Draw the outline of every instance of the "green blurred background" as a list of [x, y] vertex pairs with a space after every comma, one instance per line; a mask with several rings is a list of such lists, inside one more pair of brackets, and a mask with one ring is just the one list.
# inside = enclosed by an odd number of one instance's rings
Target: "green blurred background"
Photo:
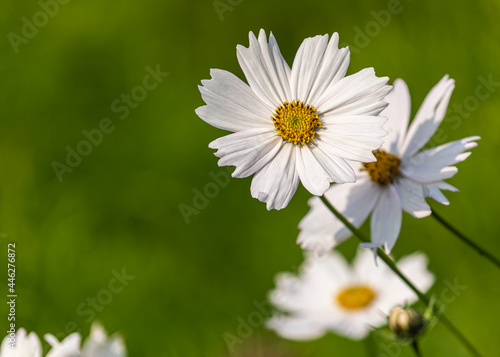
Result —
[[[209, 173], [223, 173], [207, 144], [225, 133], [206, 124], [193, 111], [204, 104], [196, 86], [209, 77], [210, 68], [222, 68], [244, 78], [236, 58], [236, 44], [248, 45], [248, 31], [272, 30], [289, 65], [303, 38], [339, 31], [341, 43], [351, 46], [350, 74], [372, 65], [379, 76], [403, 77], [409, 85], [414, 113], [430, 88], [446, 73], [457, 79], [448, 117], [459, 116], [462, 122], [444, 121], [438, 143], [480, 134], [480, 144], [450, 182], [462, 191], [447, 194], [452, 204], [448, 207], [432, 204], [438, 211], [483, 245], [500, 255], [498, 207], [500, 170], [498, 166], [500, 94], [495, 86], [485, 100], [474, 100], [480, 77], [500, 82], [499, 1], [419, 1], [401, 0], [390, 20], [378, 17], [395, 1], [282, 1], [220, 0], [217, 5], [227, 10], [218, 14], [212, 1], [70, 1], [48, 9], [54, 16], [37, 15], [43, 9], [39, 2], [3, 0], [0, 16], [2, 38], [0, 64], [0, 225], [2, 257], [6, 266], [8, 242], [17, 243], [17, 324], [42, 335], [49, 332], [61, 336], [77, 328], [86, 337], [93, 314], [110, 332], [121, 331], [131, 356], [229, 356], [223, 333], [237, 335], [238, 326], [255, 310], [254, 301], [264, 301], [279, 271], [296, 271], [302, 260], [302, 250], [295, 244], [298, 223], [307, 211], [308, 192], [301, 186], [286, 210], [268, 212], [264, 204], [250, 197], [250, 179], [233, 179], [186, 222], [180, 212], [179, 204], [193, 206], [194, 191], [214, 182]], [[430, 268], [438, 278], [432, 290], [438, 297], [454, 278], [467, 287], [447, 308], [447, 313], [486, 357], [500, 355], [499, 324], [500, 277], [495, 267], [461, 244], [431, 218], [417, 220], [405, 214], [401, 235], [393, 253], [396, 258], [419, 249], [430, 256]], [[281, 339], [260, 325], [237, 346], [236, 356], [366, 356], [366, 345], [330, 334], [317, 341], [298, 343]], [[54, 161], [66, 165], [67, 145], [74, 149], [85, 138], [81, 131], [98, 128], [103, 118], [110, 118], [114, 126], [72, 172], [65, 172], [60, 183], [53, 169]], [[421, 343], [425, 356], [467, 356], [450, 333], [440, 323]], [[147, 96], [127, 114], [111, 110], [112, 103], [131, 93], [156, 66], [170, 74], [153, 90], [134, 94]], [[339, 248], [349, 258], [353, 257], [357, 244], [353, 238]], [[123, 270], [131, 277], [122, 285], [112, 278]], [[8, 327], [6, 303], [0, 308], [2, 329]], [[376, 338], [374, 356], [384, 356], [383, 341]], [[6, 268], [0, 270], [1, 291], [7, 291]], [[22, 18], [43, 25], [29, 31]], [[453, 105], [468, 106], [460, 115]], [[96, 307], [90, 307], [88, 299], [98, 299]], [[411, 356], [409, 348], [396, 355]]]

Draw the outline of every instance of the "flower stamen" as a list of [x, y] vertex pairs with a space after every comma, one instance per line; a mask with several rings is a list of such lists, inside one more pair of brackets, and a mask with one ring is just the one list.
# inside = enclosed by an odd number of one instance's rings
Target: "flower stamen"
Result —
[[372, 181], [382, 186], [392, 183], [400, 171], [399, 169], [400, 159], [394, 155], [390, 153], [383, 150], [377, 150], [372, 153], [376, 156], [377, 161], [368, 163], [363, 163], [362, 171], [367, 171]]
[[339, 293], [336, 297], [337, 302], [344, 308], [348, 310], [356, 310], [361, 309], [369, 305], [376, 298], [376, 293], [370, 287], [363, 285], [355, 285], [346, 288]]
[[299, 143], [303, 145], [307, 143], [314, 138], [316, 131], [316, 127], [321, 127], [321, 123], [316, 108], [311, 105], [306, 105], [303, 101], [293, 100], [291, 103], [285, 102], [279, 105], [271, 117], [275, 127], [275, 131], [280, 137], [289, 142], [293, 142], [295, 145]]

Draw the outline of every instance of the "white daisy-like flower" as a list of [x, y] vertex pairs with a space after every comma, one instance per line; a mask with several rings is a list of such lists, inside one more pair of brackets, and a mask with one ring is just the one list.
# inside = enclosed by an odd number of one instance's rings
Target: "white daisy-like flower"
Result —
[[101, 325], [94, 323], [91, 329], [90, 335], [83, 345], [82, 353], [82, 357], [123, 357], [127, 356], [125, 345], [121, 336], [115, 334], [109, 337], [107, 335], [106, 331]]
[[81, 336], [77, 333], [74, 333], [68, 336], [60, 343], [54, 336], [49, 334], [45, 335], [45, 339], [52, 347], [51, 351], [47, 354], [47, 357], [126, 357], [127, 355], [124, 343], [121, 337], [117, 335], [115, 335], [108, 337], [106, 332], [102, 326], [94, 322], [91, 328], [90, 335], [85, 341], [81, 350], [80, 349]]
[[13, 345], [14, 341], [13, 342], [10, 335], [6, 336], [2, 342], [0, 350], [0, 357], [42, 357], [42, 350], [41, 343], [37, 335], [33, 331], [27, 334], [25, 328], [19, 328], [15, 335], [15, 346]]
[[[391, 251], [398, 237], [401, 227], [403, 210], [417, 218], [421, 218], [431, 214], [431, 209], [424, 198], [429, 197], [447, 206], [449, 202], [440, 190], [459, 191], [444, 181], [454, 176], [458, 170], [453, 165], [466, 159], [471, 152], [464, 152], [477, 146], [478, 136], [470, 137], [421, 151], [422, 147], [428, 143], [443, 119], [454, 87], [454, 80], [445, 75], [429, 92], [408, 129], [410, 110], [410, 97], [408, 89], [404, 81], [398, 78], [394, 83], [394, 90], [384, 99], [391, 104], [380, 114], [388, 118], [386, 126], [390, 133], [385, 138], [381, 149], [376, 151], [377, 162], [361, 164], [356, 163], [358, 176], [356, 183], [332, 186], [325, 194], [325, 198], [355, 226], [359, 228], [371, 213], [371, 243], [362, 243], [362, 247], [373, 248], [384, 246], [387, 252]], [[299, 224], [300, 232], [297, 242], [305, 249], [313, 250], [322, 255], [351, 236], [351, 232], [333, 214], [319, 198], [313, 197], [309, 202], [311, 209]]]
[[231, 73], [223, 70], [211, 69], [211, 80], [204, 80], [199, 88], [206, 105], [195, 110], [199, 117], [211, 125], [234, 133], [213, 141], [208, 147], [218, 150], [215, 155], [219, 157], [219, 166], [236, 166], [233, 177], [241, 178], [254, 175], [251, 186], [251, 196], [267, 203], [267, 209], [281, 209], [287, 206], [301, 181], [305, 188], [314, 195], [322, 195], [328, 188], [331, 182], [355, 182], [356, 174], [345, 160], [364, 162], [376, 161], [372, 151], [380, 147], [385, 132], [383, 125], [386, 119], [377, 116], [388, 104], [382, 100], [392, 88], [387, 85], [388, 77], [376, 78], [373, 68], [364, 69], [352, 75], [346, 76], [349, 62], [349, 48], [338, 49], [338, 34], [319, 36], [305, 39], [301, 45], [290, 68], [282, 56], [272, 32], [268, 40], [265, 31], [261, 29], [258, 39], [250, 31], [248, 48], [237, 46], [238, 61], [248, 81], [248, 85]]
[[[284, 314], [276, 314], [267, 322], [267, 326], [285, 338], [295, 340], [308, 340], [318, 338], [330, 331], [357, 340], [366, 337], [371, 327], [380, 327], [387, 323], [387, 316], [394, 305], [410, 304], [418, 300], [417, 296], [384, 264], [376, 266], [371, 251], [360, 249], [351, 266], [345, 260], [340, 253], [333, 251], [320, 257], [311, 252], [309, 252], [298, 276], [288, 273], [281, 273], [276, 280], [277, 288], [270, 293], [270, 301]], [[415, 253], [399, 260], [397, 266], [405, 274], [411, 277], [412, 281], [420, 290], [426, 292], [432, 285], [435, 277], [427, 269], [427, 258], [422, 253]]]
[[77, 357], [81, 356], [80, 347], [81, 337], [79, 333], [72, 333], [65, 338], [60, 342], [54, 335], [50, 334], [46, 334], [44, 337], [47, 342], [52, 346], [51, 350], [47, 353], [47, 357]]

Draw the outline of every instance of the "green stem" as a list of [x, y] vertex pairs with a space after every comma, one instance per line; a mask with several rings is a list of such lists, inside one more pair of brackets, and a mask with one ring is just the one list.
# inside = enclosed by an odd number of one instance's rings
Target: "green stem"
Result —
[[466, 244], [499, 268], [500, 268], [500, 260], [492, 254], [481, 247], [474, 242], [459, 231], [443, 218], [439, 215], [433, 210], [432, 215], [435, 219], [456, 236]]
[[367, 356], [371, 357], [375, 357], [378, 355], [377, 352], [377, 345], [372, 332], [370, 332], [367, 338], [364, 339], [365, 346], [367, 354]]
[[412, 348], [414, 351], [416, 356], [418, 357], [422, 357], [418, 344], [419, 343], [415, 340], [413, 340], [411, 344]]
[[[382, 261], [411, 289], [426, 306], [430, 306], [430, 299], [417, 288], [411, 282], [397, 267], [393, 260], [380, 248], [377, 249], [377, 254]], [[450, 320], [435, 306], [433, 306], [433, 313], [443, 324], [471, 354], [471, 355], [480, 357], [479, 353], [475, 348]], [[324, 196], [321, 196], [322, 201], [343, 224], [357, 237], [363, 242], [370, 242], [370, 239], [363, 233], [349, 222], [341, 213], [336, 210]]]

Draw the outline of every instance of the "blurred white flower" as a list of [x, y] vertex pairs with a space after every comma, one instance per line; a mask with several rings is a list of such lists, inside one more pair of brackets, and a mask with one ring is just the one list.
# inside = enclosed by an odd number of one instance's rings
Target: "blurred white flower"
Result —
[[124, 357], [127, 355], [125, 346], [121, 337], [117, 335], [109, 337], [103, 327], [97, 323], [93, 323], [91, 328], [90, 335], [85, 341], [82, 349], [80, 352], [80, 346], [81, 338], [78, 333], [74, 333], [68, 336], [60, 343], [52, 334], [45, 335], [46, 340], [52, 347], [51, 351], [47, 354], [47, 357]]
[[127, 355], [125, 345], [121, 336], [115, 334], [115, 335], [108, 337], [106, 332], [101, 325], [94, 323], [91, 330], [89, 338], [85, 342], [83, 346], [82, 353], [82, 357], [123, 357]]
[[33, 331], [27, 334], [25, 328], [19, 328], [16, 333], [15, 342], [15, 348], [12, 348], [13, 341], [12, 341], [10, 336], [6, 336], [2, 342], [0, 350], [0, 357], [42, 357], [42, 350], [41, 343], [37, 335]]
[[294, 194], [300, 180], [306, 189], [314, 195], [322, 195], [328, 188], [331, 182], [355, 182], [356, 174], [345, 160], [364, 162], [376, 161], [372, 151], [380, 147], [383, 136], [387, 133], [382, 127], [386, 119], [377, 116], [388, 104], [382, 100], [392, 88], [387, 85], [388, 77], [376, 78], [373, 68], [367, 68], [346, 77], [349, 61], [349, 48], [338, 49], [338, 34], [319, 36], [305, 39], [301, 45], [290, 68], [282, 56], [272, 32], [268, 40], [265, 31], [261, 29], [258, 39], [250, 31], [248, 48], [237, 46], [237, 57], [249, 85], [228, 71], [211, 69], [212, 80], [204, 80], [199, 88], [206, 105], [198, 108], [196, 112], [201, 119], [217, 128], [233, 132], [210, 143], [209, 147], [218, 150], [215, 155], [220, 157], [219, 166], [236, 166], [233, 177], [241, 178], [254, 175], [251, 186], [251, 196], [267, 203], [267, 209], [281, 209], [287, 206]]
[[[364, 243], [360, 246], [371, 248], [384, 246], [387, 253], [391, 251], [398, 237], [402, 221], [402, 209], [417, 218], [431, 215], [431, 210], [424, 198], [431, 197], [442, 204], [449, 205], [448, 201], [440, 190], [459, 191], [443, 180], [453, 177], [458, 170], [453, 165], [466, 159], [471, 152], [463, 152], [477, 146], [478, 136], [470, 137], [418, 152], [431, 139], [444, 117], [454, 86], [454, 80], [444, 76], [441, 80], [428, 94], [407, 131], [410, 113], [410, 97], [408, 89], [404, 81], [398, 78], [394, 83], [394, 90], [384, 99], [391, 104], [380, 114], [388, 117], [386, 127], [389, 131], [380, 150], [375, 151], [378, 161], [373, 163], [357, 164], [358, 178], [357, 183], [332, 186], [325, 194], [326, 199], [356, 227], [360, 227], [371, 213], [371, 243]], [[298, 242], [305, 249], [313, 250], [322, 255], [351, 236], [351, 232], [338, 220], [319, 198], [313, 197], [309, 202], [311, 209], [299, 224], [300, 232]]]
[[[371, 327], [378, 327], [387, 323], [387, 316], [394, 305], [411, 304], [419, 298], [384, 264], [375, 265], [372, 252], [359, 249], [351, 268], [341, 254], [335, 251], [319, 257], [309, 251], [298, 276], [288, 273], [280, 273], [276, 279], [276, 289], [269, 294], [270, 301], [285, 314], [275, 314], [266, 325], [285, 338], [295, 340], [308, 340], [318, 338], [330, 331], [356, 340], [366, 337]], [[423, 292], [427, 291], [434, 282], [434, 275], [427, 270], [427, 257], [420, 253], [415, 253], [399, 260], [397, 266], [405, 274], [411, 277], [412, 282]]]
[[60, 343], [56, 337], [50, 334], [46, 334], [44, 337], [47, 342], [52, 346], [46, 357], [77, 357], [81, 356], [80, 349], [81, 336], [77, 333], [73, 333], [69, 335], [64, 339]]
[[[46, 341], [52, 346], [51, 350], [47, 353], [46, 357], [127, 357], [126, 349], [122, 338], [116, 334], [112, 336], [108, 337], [103, 327], [99, 323], [94, 323], [91, 328], [90, 335], [85, 342], [81, 351], [80, 349], [81, 337], [79, 333], [74, 333], [66, 337], [63, 341], [59, 342], [55, 336], [48, 334], [44, 336]], [[25, 329], [21, 328], [16, 332], [15, 343], [15, 348], [12, 348], [13, 341], [11, 336], [6, 336], [2, 343], [0, 351], [0, 357], [42, 357], [42, 350], [40, 340], [33, 331], [28, 336]]]

